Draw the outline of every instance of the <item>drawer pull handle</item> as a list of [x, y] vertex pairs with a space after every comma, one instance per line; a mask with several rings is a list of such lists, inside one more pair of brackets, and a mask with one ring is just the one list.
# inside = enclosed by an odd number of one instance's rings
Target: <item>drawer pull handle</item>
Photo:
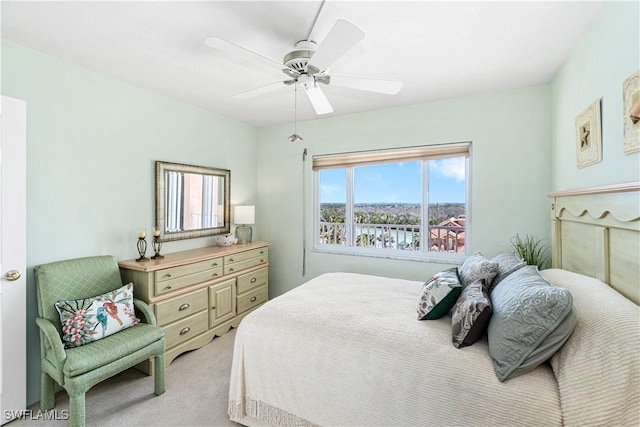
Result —
[[214, 310], [217, 308], [214, 306], [212, 306], [211, 309]]
[[260, 251], [260, 254], [264, 254], [264, 251]]
[[169, 290], [172, 289], [172, 286], [169, 285], [164, 288]]
[[184, 328], [180, 331], [180, 335], [184, 335], [188, 333], [190, 331], [190, 327], [186, 327]]
[[257, 277], [256, 279], [255, 277], [251, 279], [250, 282], [251, 283], [255, 283], [257, 281]]
[[218, 266], [217, 262], [215, 262], [211, 265], [214, 267]]
[[260, 262], [263, 263], [266, 261], [263, 259], [261, 259]]
[[170, 277], [168, 278], [172, 277], [172, 274], [171, 273], [167, 273], [166, 272], [165, 277]]
[[255, 297], [254, 295], [250, 300], [250, 302], [255, 302], [257, 299], [256, 295]]
[[218, 273], [213, 273], [212, 277], [217, 277], [218, 275]]
[[179, 311], [182, 311], [187, 309], [191, 306], [187, 303], [184, 304], [183, 304], [179, 307]]
[[229, 262], [234, 262], [234, 260], [235, 259], [231, 258], [230, 257]]
[[234, 268], [229, 268], [229, 271], [234, 271]]

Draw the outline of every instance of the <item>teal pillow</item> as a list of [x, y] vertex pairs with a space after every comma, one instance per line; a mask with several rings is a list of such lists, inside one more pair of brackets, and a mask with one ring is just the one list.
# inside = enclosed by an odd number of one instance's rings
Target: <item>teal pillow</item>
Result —
[[574, 328], [576, 319], [572, 295], [568, 290], [554, 286], [539, 274], [536, 266], [525, 266], [512, 273], [495, 287], [491, 295], [493, 314], [488, 327], [489, 352], [493, 360], [495, 373], [500, 381], [527, 373], [552, 356], [567, 340]]
[[457, 268], [454, 267], [437, 273], [425, 282], [418, 297], [418, 306], [417, 310], [418, 316], [418, 320], [428, 320], [437, 319], [448, 313], [455, 304], [462, 290]]

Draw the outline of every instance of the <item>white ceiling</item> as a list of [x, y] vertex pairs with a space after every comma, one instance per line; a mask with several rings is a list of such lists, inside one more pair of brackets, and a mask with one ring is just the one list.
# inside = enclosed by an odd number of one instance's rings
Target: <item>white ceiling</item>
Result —
[[[283, 86], [272, 92], [247, 100], [233, 99], [233, 94], [283, 79], [284, 75], [271, 69], [205, 46], [204, 40], [215, 35], [280, 61], [297, 41], [308, 38], [322, 1], [172, 1], [150, 2], [75, 1], [15, 2], [2, 1], [2, 38], [146, 89], [179, 99], [224, 116], [257, 126], [289, 123], [293, 121], [294, 90], [292, 86]], [[366, 32], [365, 40], [348, 52], [330, 68], [333, 73], [403, 80], [404, 86], [398, 95], [390, 96], [337, 87], [322, 86], [334, 109], [330, 116], [399, 106], [548, 83], [607, 2], [547, 1], [528, 2], [430, 1], [348, 1], [326, 0], [310, 37], [319, 43], [337, 19], [346, 19]], [[305, 97], [299, 96], [297, 118], [301, 121], [317, 117]]]

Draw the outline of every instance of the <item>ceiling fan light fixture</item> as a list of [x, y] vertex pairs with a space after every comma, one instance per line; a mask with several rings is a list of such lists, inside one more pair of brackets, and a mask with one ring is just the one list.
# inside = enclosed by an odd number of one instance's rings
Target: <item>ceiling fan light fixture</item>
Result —
[[300, 76], [301, 73], [289, 68], [285, 68], [281, 71], [287, 75], [292, 78], [295, 79]]
[[312, 65], [307, 65], [307, 74], [311, 75], [315, 75], [321, 72], [318, 68]]

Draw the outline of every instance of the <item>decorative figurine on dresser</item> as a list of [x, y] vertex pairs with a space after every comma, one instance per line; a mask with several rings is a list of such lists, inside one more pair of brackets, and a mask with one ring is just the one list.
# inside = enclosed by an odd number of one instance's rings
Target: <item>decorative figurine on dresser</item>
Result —
[[[148, 303], [154, 311], [159, 326], [163, 327], [166, 335], [166, 349], [165, 358], [167, 366], [181, 353], [199, 348], [207, 344], [216, 336], [223, 335], [232, 327], [237, 327], [244, 316], [268, 300], [268, 242], [254, 242], [247, 244], [209, 247], [166, 254], [161, 258], [144, 261], [132, 260], [119, 263], [123, 283], [134, 282], [134, 295]], [[142, 369], [152, 373], [152, 366], [143, 366]]]

